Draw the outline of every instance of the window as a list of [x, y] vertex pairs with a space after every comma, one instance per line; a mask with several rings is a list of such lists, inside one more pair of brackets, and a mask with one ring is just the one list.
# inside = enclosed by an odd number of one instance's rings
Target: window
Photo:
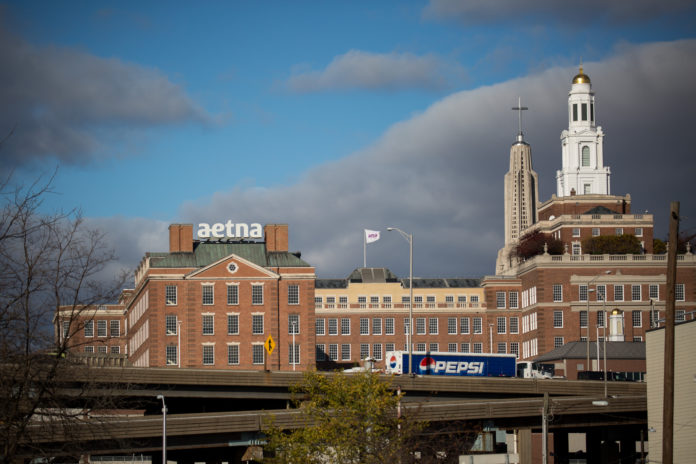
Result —
[[288, 304], [291, 305], [298, 305], [299, 303], [299, 286], [297, 285], [289, 285], [288, 288]]
[[202, 304], [205, 305], [212, 305], [214, 304], [214, 300], [213, 285], [203, 285], [202, 288]]
[[203, 345], [203, 365], [214, 365], [214, 345]]
[[323, 301], [321, 296], [315, 296], [315, 309], [321, 309], [322, 307], [322, 301]]
[[85, 346], [84, 351], [86, 353], [93, 353], [94, 351], [94, 346]]
[[298, 314], [290, 314], [288, 317], [288, 334], [299, 334], [300, 332], [300, 319]]
[[177, 333], [177, 316], [175, 315], [166, 315], [165, 321], [166, 335], [176, 335]]
[[255, 305], [263, 305], [263, 285], [257, 284], [252, 284], [252, 304]]
[[632, 321], [633, 327], [642, 327], [642, 315], [641, 311], [632, 311]]
[[333, 309], [335, 306], [335, 297], [333, 296], [327, 296], [326, 299], [326, 308], [329, 309]]
[[580, 228], [573, 228], [572, 231], [572, 236], [575, 237], [580, 237]]
[[167, 285], [165, 288], [165, 297], [166, 305], [177, 305], [177, 287], [172, 285]]
[[70, 326], [70, 322], [68, 321], [63, 321], [62, 325], [63, 333], [63, 338], [66, 339], [70, 336], [70, 331], [69, 333]]
[[461, 343], [460, 346], [460, 352], [465, 353], [469, 353], [470, 351], [470, 344], [468, 343]]
[[425, 318], [417, 318], [416, 321], [416, 334], [421, 335], [426, 335]]
[[615, 230], [615, 234], [618, 236], [623, 235], [623, 228], [616, 228]]
[[325, 335], [325, 319], [323, 318], [317, 318], [315, 321], [315, 331], [316, 335]]
[[507, 322], [505, 317], [497, 317], [497, 333], [500, 334], [505, 334], [506, 332], [507, 326], [506, 328]]
[[366, 296], [359, 296], [358, 299], [358, 303], [360, 308], [366, 308], [367, 303], [367, 299]]
[[350, 361], [351, 359], [351, 345], [349, 344], [342, 344], [341, 347], [341, 360], [344, 361]]
[[330, 344], [329, 347], [329, 359], [332, 361], [337, 361], [338, 359], [338, 345], [336, 344]]
[[497, 292], [496, 293], [496, 308], [500, 309], [504, 309], [506, 307], [505, 304], [506, 299], [505, 294], [505, 292], [499, 291]]
[[291, 342], [288, 346], [288, 363], [292, 365], [300, 364], [300, 345], [298, 344], [294, 344], [294, 346]]
[[553, 327], [556, 328], [562, 328], [563, 326], [563, 312], [561, 311], [554, 311], [553, 316]]
[[509, 292], [509, 308], [513, 309], [517, 309], [518, 307], [518, 292]]
[[650, 284], [649, 287], [649, 298], [653, 300], [659, 300], [659, 285], [655, 284]]
[[439, 344], [437, 343], [430, 343], [429, 346], [429, 351], [432, 352], [438, 352], [439, 350]]
[[[582, 120], [585, 121], [588, 119], [587, 116], [587, 105], [586, 103], [582, 103], [581, 106], [581, 112]], [[585, 148], [587, 148], [586, 146]], [[584, 152], [584, 149], [583, 150]]]
[[468, 317], [461, 317], [460, 320], [460, 332], [463, 334], [469, 334], [470, 332], [470, 325], [469, 323], [470, 321]]
[[98, 348], [98, 352], [103, 354], [106, 353], [107, 353], [107, 347], [105, 346], [99, 346]]
[[562, 337], [554, 337], [554, 348], [559, 348], [563, 346], [564, 344], [564, 338]]
[[481, 334], [482, 332], [482, 318], [480, 317], [477, 317], [473, 318], [473, 333], [476, 334]]
[[439, 327], [438, 326], [438, 318], [429, 318], [429, 333], [432, 335], [437, 335]]
[[227, 345], [227, 351], [228, 365], [238, 365], [239, 363], [239, 345], [235, 344], [229, 344], [231, 345]]
[[450, 352], [452, 353], [457, 351], [457, 343], [448, 343], [448, 352]]
[[316, 361], [325, 361], [326, 359], [325, 345], [323, 344], [319, 344], [315, 345], [315, 355]]
[[403, 319], [404, 325], [404, 334], [408, 335], [411, 331], [409, 330], [410, 328], [410, 322], [409, 318], [405, 318]]
[[383, 296], [383, 301], [382, 299], [385, 308], [391, 308], [392, 306], [392, 298], [389, 294], [388, 296]]
[[264, 351], [265, 349], [263, 344], [255, 344], [253, 345], [252, 346], [252, 363], [257, 365], [260, 364], [264, 364], [264, 355], [265, 357]]
[[586, 328], [588, 323], [588, 314], [586, 310], [582, 310], [579, 315], [580, 319], [580, 327], [582, 328]]
[[510, 317], [509, 322], [509, 330], [511, 334], [518, 334], [519, 332], [519, 318], [517, 317]]
[[623, 291], [624, 289], [623, 285], [614, 285], [614, 301], [623, 301], [624, 297], [624, 293]]
[[677, 283], [675, 286], [675, 300], [678, 301], [685, 301], [685, 284], [681, 283]]
[[456, 335], [457, 333], [457, 321], [456, 317], [450, 317], [448, 318], [447, 327], [447, 333], [451, 335]]
[[519, 343], [517, 342], [511, 342], [510, 345], [510, 353], [516, 355], [519, 359]]
[[425, 352], [426, 350], [426, 344], [424, 343], [417, 343], [416, 345], [416, 349], [415, 351], [421, 352]]
[[641, 227], [637, 227], [639, 228], [635, 228], [635, 236], [638, 237], [642, 237], [643, 235], [643, 228]]
[[90, 320], [85, 322], [84, 329], [84, 336], [87, 337], [93, 337], [94, 335], [94, 321]]
[[598, 228], [592, 228], [592, 235], [593, 237], [600, 236], [600, 229]]
[[110, 329], [110, 336], [113, 337], [119, 337], [120, 335], [120, 321], [118, 320], [111, 320], [109, 321]]
[[348, 306], [348, 297], [346, 296], [340, 296], [339, 299], [339, 308], [344, 309], [346, 309]]
[[588, 289], [587, 285], [582, 284], [584, 285], [579, 285], [579, 301], [587, 301], [588, 297]]
[[344, 335], [350, 335], [350, 319], [348, 318], [341, 318], [341, 334]]
[[118, 346], [111, 346], [110, 349], [110, 353], [115, 354], [119, 354], [120, 352], [120, 347]]
[[328, 329], [329, 335], [338, 335], [338, 319], [334, 318], [330, 318], [328, 321]]
[[474, 353], [481, 353], [483, 352], [482, 343], [474, 343]]
[[498, 343], [497, 344], [497, 353], [500, 354], [504, 354], [507, 352], [507, 348], [506, 343], [502, 342]]
[[553, 301], [556, 302], [561, 302], [563, 301], [563, 297], [562, 284], [554, 284], [553, 287]]
[[450, 308], [454, 306], [454, 296], [452, 295], [446, 295], [445, 298], [445, 302], [447, 307], [451, 307]]
[[385, 346], [385, 352], [395, 351], [395, 347], [394, 343], [387, 343]]
[[373, 308], [379, 308], [379, 296], [371, 296], [370, 299], [370, 307]]
[[360, 335], [369, 335], [369, 318], [360, 318]]
[[599, 311], [598, 310], [596, 320], [597, 318], [597, 327], [601, 327], [600, 328], [604, 327], [604, 315], [605, 315], [603, 311]]
[[639, 285], [632, 285], [631, 288], [631, 297], [632, 301], [641, 301], [641, 286]]
[[596, 288], [596, 301], [604, 301], [606, 297], [606, 285], [597, 285]]
[[166, 365], [177, 365], [178, 363], [177, 350], [177, 346], [175, 345], [167, 345], [166, 348]]
[[472, 295], [470, 298], [470, 302], [473, 303], [478, 303], [479, 301], [479, 295]]
[[573, 242], [572, 245], [572, 255], [576, 255], [577, 256], [582, 254], [582, 247], [580, 243], [578, 242]]
[[227, 288], [227, 304], [230, 305], [238, 305], [239, 303], [239, 289], [238, 285], [228, 285]]
[[363, 360], [369, 357], [370, 353], [369, 354], [370, 349], [370, 345], [368, 344], [362, 343], [364, 344], [360, 344], [360, 356], [361, 360]]
[[[252, 314], [252, 335], [259, 335], [264, 333], [264, 314]], [[264, 349], [263, 345], [260, 345], [262, 350]]]
[[[590, 165], [590, 149], [587, 145], [582, 147], [581, 159], [581, 163], [582, 167], [589, 167]], [[585, 110], [585, 105], [583, 103], [583, 114]], [[583, 120], [585, 119], [584, 117]]]
[[227, 314], [227, 335], [239, 335], [239, 315], [235, 314]]
[[685, 310], [676, 310], [675, 317], [675, 322], [683, 322], [686, 320], [685, 315], [686, 314]]
[[642, 336], [634, 336], [633, 338], [633, 342], [641, 342], [643, 341]]
[[98, 322], [97, 320], [97, 333], [98, 337], [106, 337], [107, 335], [107, 321], [103, 320], [99, 320]]
[[394, 335], [395, 333], [395, 322], [394, 318], [385, 318], [385, 335]]
[[205, 314], [207, 315], [202, 315], [202, 334], [205, 335], [213, 335], [214, 333], [214, 317], [213, 315]]
[[578, 119], [578, 112], [577, 103], [574, 103], [572, 108], [573, 112], [573, 121], [577, 121]]
[[373, 318], [372, 322], [373, 328], [373, 335], [381, 335], [382, 333], [382, 322], [381, 318]]

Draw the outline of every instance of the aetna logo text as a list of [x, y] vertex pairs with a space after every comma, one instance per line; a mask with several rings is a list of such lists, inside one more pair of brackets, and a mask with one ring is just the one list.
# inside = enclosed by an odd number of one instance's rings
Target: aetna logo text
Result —
[[258, 223], [252, 223], [251, 225], [244, 223], [232, 223], [230, 219], [225, 223], [217, 223], [213, 224], [203, 223], [199, 223], [198, 236], [200, 238], [262, 238], [262, 226]]

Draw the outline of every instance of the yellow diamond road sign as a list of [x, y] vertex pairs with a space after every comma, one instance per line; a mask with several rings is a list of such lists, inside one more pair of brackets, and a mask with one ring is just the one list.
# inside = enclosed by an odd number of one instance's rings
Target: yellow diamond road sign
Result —
[[265, 348], [269, 355], [272, 354], [273, 351], [276, 345], [271, 335], [269, 335], [264, 344]]

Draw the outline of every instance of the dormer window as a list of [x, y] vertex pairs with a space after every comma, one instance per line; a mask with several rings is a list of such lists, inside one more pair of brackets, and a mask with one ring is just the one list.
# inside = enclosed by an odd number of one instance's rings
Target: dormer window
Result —
[[590, 165], [590, 150], [589, 146], [584, 146], [582, 147], [581, 158], [581, 166], [585, 167], [589, 167]]

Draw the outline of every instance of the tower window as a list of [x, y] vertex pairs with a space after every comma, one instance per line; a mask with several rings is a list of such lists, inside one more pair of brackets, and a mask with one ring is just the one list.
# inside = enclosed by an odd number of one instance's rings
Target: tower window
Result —
[[594, 104], [592, 103], [590, 103], [590, 121], [594, 121]]
[[587, 104], [585, 103], [584, 102], [581, 106], [581, 110], [582, 120], [585, 121], [587, 120]]
[[581, 161], [581, 165], [584, 167], [589, 167], [590, 165], [590, 148], [587, 146], [583, 146], [582, 149]]
[[577, 121], [578, 119], [578, 113], [577, 104], [573, 104], [573, 121]]

